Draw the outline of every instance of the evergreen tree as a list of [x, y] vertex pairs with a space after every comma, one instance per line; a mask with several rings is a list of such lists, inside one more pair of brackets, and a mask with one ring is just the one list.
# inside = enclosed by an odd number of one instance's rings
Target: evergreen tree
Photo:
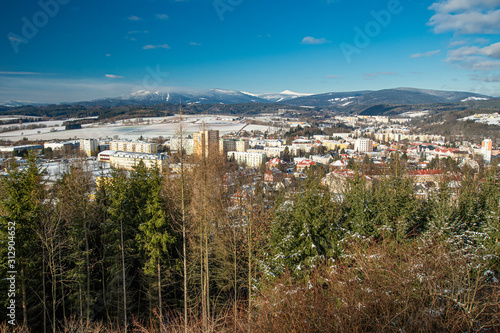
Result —
[[287, 268], [296, 276], [302, 276], [307, 275], [313, 265], [319, 261], [327, 259], [335, 255], [337, 249], [336, 245], [338, 240], [342, 238], [342, 232], [338, 223], [335, 205], [332, 201], [329, 192], [320, 186], [316, 180], [309, 178], [308, 182], [299, 188], [298, 192], [290, 197], [283, 197], [279, 202], [271, 231], [271, 242], [272, 256], [269, 263], [275, 273], [283, 273]]
[[[41, 286], [41, 280], [44, 273], [39, 271], [42, 266], [40, 254], [42, 247], [36, 233], [41, 227], [42, 214], [46, 192], [42, 176], [42, 171], [34, 154], [30, 153], [26, 165], [22, 166], [13, 161], [8, 170], [8, 176], [3, 180], [2, 185], [3, 194], [0, 199], [0, 204], [2, 213], [0, 218], [2, 225], [2, 240], [6, 245], [10, 241], [14, 243], [12, 251], [6, 246], [1, 246], [2, 270], [3, 276], [7, 276], [6, 272], [14, 270], [18, 272], [17, 283], [17, 294], [21, 295], [22, 318], [25, 325], [37, 325], [33, 320], [37, 317], [42, 307], [37, 296]], [[10, 266], [10, 262], [5, 259], [15, 256], [15, 267]], [[15, 235], [8, 234], [9, 226], [15, 226]], [[16, 252], [13, 256], [8, 252]]]
[[169, 254], [169, 246], [176, 241], [171, 231], [172, 222], [167, 214], [163, 199], [161, 195], [162, 185], [162, 180], [158, 169], [155, 168], [149, 171], [147, 202], [144, 208], [145, 221], [139, 225], [139, 230], [138, 239], [140, 246], [145, 252], [148, 259], [143, 267], [146, 273], [157, 276], [158, 302], [158, 306], [160, 318], [163, 318], [162, 288], [161, 277], [161, 269], [165, 256]]

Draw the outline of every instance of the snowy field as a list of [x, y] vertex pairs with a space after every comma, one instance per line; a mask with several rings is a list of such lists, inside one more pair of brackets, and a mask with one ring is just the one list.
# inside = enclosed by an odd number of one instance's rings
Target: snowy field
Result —
[[429, 114], [429, 110], [425, 110], [421, 111], [415, 111], [403, 113], [398, 116], [414, 118], [417, 117], [423, 117], [428, 115]]
[[462, 121], [471, 120], [478, 123], [484, 123], [484, 124], [500, 126], [500, 116], [497, 112], [492, 114], [477, 114], [467, 117], [458, 119]]
[[[133, 119], [121, 120], [114, 123], [104, 124], [90, 124], [82, 125], [82, 129], [66, 131], [62, 125], [63, 121], [34, 122], [28, 124], [45, 124], [49, 127], [30, 130], [26, 129], [12, 132], [0, 133], [0, 139], [15, 141], [27, 138], [32, 141], [43, 140], [49, 141], [54, 139], [63, 140], [89, 138], [112, 138], [116, 136], [122, 139], [137, 139], [142, 136], [144, 138], [153, 138], [161, 136], [166, 138], [174, 136], [179, 130], [178, 116], [172, 116], [170, 117], [142, 118], [141, 122], [137, 119]], [[271, 127], [259, 125], [249, 125], [245, 127], [246, 123], [238, 121], [233, 121], [236, 117], [226, 116], [209, 116], [187, 115], [183, 117], [183, 130], [186, 135], [191, 135], [195, 132], [197, 132], [205, 125], [207, 129], [215, 130], [219, 130], [221, 135], [226, 133], [240, 131], [243, 127], [247, 130], [275, 131], [275, 129]], [[268, 117], [255, 117], [254, 120], [266, 121]]]

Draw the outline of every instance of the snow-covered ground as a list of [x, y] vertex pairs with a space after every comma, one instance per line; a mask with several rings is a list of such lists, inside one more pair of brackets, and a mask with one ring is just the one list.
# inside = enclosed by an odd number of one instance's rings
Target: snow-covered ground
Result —
[[500, 116], [497, 112], [492, 114], [477, 114], [459, 119], [460, 120], [462, 121], [471, 120], [475, 122], [482, 123], [490, 125], [495, 125], [500, 126]]
[[[82, 129], [74, 130], [65, 130], [62, 124], [65, 121], [53, 121], [30, 123], [28, 124], [44, 124], [49, 127], [30, 130], [27, 129], [16, 131], [0, 133], [0, 139], [15, 141], [27, 138], [30, 140], [50, 140], [54, 139], [63, 140], [90, 138], [113, 138], [115, 135], [122, 139], [137, 139], [141, 136], [144, 138], [153, 138], [161, 136], [168, 137], [174, 136], [179, 130], [178, 116], [171, 116], [170, 117], [142, 118], [141, 123], [136, 119], [121, 120], [114, 123], [104, 124], [90, 124], [82, 125]], [[205, 123], [206, 129], [219, 130], [221, 135], [225, 133], [238, 131], [246, 126], [246, 122], [234, 121], [235, 117], [225, 115], [219, 116], [187, 115], [183, 117], [183, 130], [186, 135], [189, 135], [200, 130]], [[250, 130], [273, 131], [271, 127], [259, 125], [249, 125], [244, 130]], [[255, 120], [267, 121], [269, 117], [256, 117]]]
[[408, 112], [407, 112], [400, 114], [400, 116], [405, 117], [413, 118], [418, 117], [423, 117], [428, 115], [429, 111], [427, 110], [422, 110], [424, 111]]

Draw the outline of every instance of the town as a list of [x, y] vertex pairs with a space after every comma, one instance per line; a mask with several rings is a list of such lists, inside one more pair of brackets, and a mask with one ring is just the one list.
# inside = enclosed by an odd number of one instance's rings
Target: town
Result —
[[[404, 159], [406, 168], [416, 185], [415, 189], [422, 196], [437, 185], [445, 174], [458, 173], [464, 166], [477, 169], [500, 164], [500, 149], [494, 147], [492, 139], [486, 138], [481, 142], [455, 141], [449, 143], [444, 136], [428, 134], [415, 134], [415, 128], [410, 127], [411, 118], [379, 116], [336, 116], [314, 124], [315, 128], [306, 121], [295, 118], [284, 120], [278, 116], [265, 116], [269, 126], [246, 131], [248, 119], [222, 116], [214, 118], [218, 121], [244, 123], [242, 130], [222, 132], [217, 129], [208, 129], [209, 125], [201, 122], [199, 126], [206, 129], [180, 136], [175, 134], [140, 140], [121, 139], [116, 135], [112, 138], [85, 138], [66, 141], [56, 140], [40, 140], [36, 143], [0, 147], [1, 163], [4, 174], [10, 157], [14, 157], [22, 164], [29, 150], [36, 152], [46, 172], [46, 177], [49, 183], [57, 180], [76, 159], [85, 160], [95, 179], [105, 176], [112, 169], [132, 170], [141, 160], [148, 168], [156, 167], [161, 171], [178, 172], [180, 151], [186, 158], [213, 155], [221, 157], [255, 173], [258, 178], [274, 186], [285, 186], [292, 181], [306, 179], [306, 169], [314, 167], [324, 171], [323, 184], [328, 184], [333, 194], [341, 191], [343, 182], [333, 181], [344, 178], [345, 182], [356, 172], [372, 179], [384, 174], [387, 163], [397, 155]], [[170, 117], [169, 126], [183, 125], [179, 117]], [[156, 120], [145, 120], [145, 128]], [[324, 134], [303, 134], [319, 132]], [[162, 132], [156, 127], [155, 133]], [[282, 115], [287, 110], [280, 110]], [[226, 181], [230, 182], [231, 174]], [[131, 123], [138, 124], [133, 119]]]

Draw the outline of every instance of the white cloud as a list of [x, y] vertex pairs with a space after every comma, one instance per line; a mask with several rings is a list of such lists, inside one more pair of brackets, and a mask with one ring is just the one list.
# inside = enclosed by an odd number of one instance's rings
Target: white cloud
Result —
[[340, 76], [334, 75], [326, 75], [325, 78], [330, 78], [331, 79], [336, 78], [340, 78]]
[[457, 64], [462, 67], [477, 71], [486, 71], [500, 68], [500, 58], [500, 42], [483, 47], [473, 46], [465, 46], [449, 51], [446, 61], [452, 63]]
[[411, 53], [410, 58], [412, 58], [430, 57], [437, 54], [442, 50], [433, 50], [435, 51], [430, 51], [423, 53], [418, 53], [412, 54]]
[[113, 79], [120, 79], [125, 77], [113, 74], [105, 74], [105, 77]]
[[112, 55], [108, 53], [107, 55], [106, 53], [106, 57], [110, 57]]
[[127, 20], [132, 21], [139, 21], [143, 19], [135, 15], [130, 15], [132, 16], [127, 17]]
[[473, 1], [467, 0], [445, 0], [433, 4], [428, 8], [436, 12], [427, 24], [434, 27], [434, 33], [453, 32], [463, 34], [474, 34], [483, 33], [494, 34], [500, 32], [500, 10], [497, 8], [500, 4], [500, 0], [477, 0]]
[[43, 73], [34, 72], [20, 71], [19, 71], [0, 71], [0, 75], [38, 75]]
[[331, 42], [324, 38], [319, 38], [319, 39], [312, 37], [309, 36], [304, 38], [303, 37], [302, 44], [311, 45], [318, 45], [328, 43], [330, 43]]
[[467, 44], [467, 41], [463, 40], [458, 40], [456, 41], [452, 41], [449, 43], [449, 47], [454, 47], [461, 46]]
[[203, 44], [195, 42], [193, 42], [188, 43], [192, 46], [200, 46]]
[[431, 5], [430, 8], [436, 11], [453, 13], [454, 12], [468, 10], [486, 8], [490, 8], [495, 7], [500, 5], [500, 0], [447, 0], [443, 1], [437, 2]]
[[154, 45], [148, 44], [150, 45], [147, 45], [143, 46], [143, 49], [146, 50], [162, 48], [165, 49], [170, 49], [170, 46], [168, 44]]
[[167, 20], [169, 18], [168, 15], [164, 14], [157, 14], [156, 17], [162, 20]]
[[461, 47], [457, 49], [449, 51], [448, 56], [449, 59], [456, 59], [458, 60], [468, 56], [483, 56], [498, 59], [500, 59], [500, 42], [498, 42], [481, 48], [476, 46], [467, 46]]

